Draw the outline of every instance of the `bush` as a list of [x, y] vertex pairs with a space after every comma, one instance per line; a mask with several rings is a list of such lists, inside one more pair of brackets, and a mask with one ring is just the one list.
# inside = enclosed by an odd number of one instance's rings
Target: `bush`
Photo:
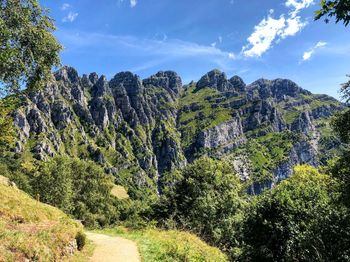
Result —
[[86, 243], [86, 234], [84, 232], [80, 231], [79, 231], [76, 236], [75, 238], [77, 245], [78, 250], [81, 251], [84, 247]]
[[161, 224], [164, 226], [176, 223], [177, 227], [186, 229], [196, 233], [206, 240], [226, 250], [233, 248], [237, 243], [237, 237], [239, 225], [242, 217], [242, 210], [245, 205], [245, 201], [242, 192], [243, 188], [238, 178], [229, 165], [223, 162], [204, 157], [189, 165], [181, 171], [173, 174], [173, 178], [169, 175], [163, 189], [164, 195], [156, 208], [156, 215], [159, 221], [167, 220]]
[[257, 197], [256, 201], [253, 201], [250, 210], [246, 211], [246, 216], [243, 227], [243, 242], [247, 245], [244, 250], [242, 261], [338, 261], [340, 257], [331, 252], [334, 240], [333, 228], [333, 221], [341, 219], [338, 215], [334, 216], [338, 212], [333, 201], [333, 195], [336, 194], [337, 186], [336, 182], [326, 175], [319, 173], [317, 169], [307, 166], [300, 166], [295, 168], [293, 176], [277, 185], [272, 191], [268, 191]]

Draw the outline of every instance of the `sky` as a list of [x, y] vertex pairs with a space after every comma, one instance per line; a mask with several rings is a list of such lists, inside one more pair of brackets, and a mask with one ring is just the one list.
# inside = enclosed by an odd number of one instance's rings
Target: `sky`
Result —
[[319, 8], [319, 0], [99, 0], [68, 0], [58, 1], [40, 0], [41, 5], [49, 9], [49, 15], [54, 19], [57, 30], [55, 34], [64, 48], [61, 54], [62, 64], [75, 67], [80, 74], [94, 72], [106, 75], [109, 79], [121, 71], [131, 71], [144, 79], [159, 71], [170, 70], [176, 71], [182, 78], [185, 84], [192, 80], [196, 81], [207, 72], [213, 69], [224, 71], [228, 77], [239, 75], [248, 84], [260, 78], [272, 79], [279, 78], [289, 78], [302, 87], [314, 93], [324, 93], [339, 98], [340, 84], [347, 81], [346, 75], [350, 73], [350, 28], [331, 22], [327, 24], [322, 20], [313, 21], [314, 12]]

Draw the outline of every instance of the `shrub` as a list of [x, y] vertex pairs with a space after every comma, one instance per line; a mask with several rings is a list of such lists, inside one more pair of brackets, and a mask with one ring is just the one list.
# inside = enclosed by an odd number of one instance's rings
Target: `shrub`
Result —
[[229, 165], [223, 162], [204, 157], [189, 165], [181, 171], [174, 174], [173, 178], [168, 177], [164, 190], [164, 196], [161, 198], [160, 203], [156, 208], [156, 214], [159, 221], [169, 221], [161, 223], [164, 226], [176, 223], [178, 227], [190, 230], [198, 234], [206, 240], [224, 249], [230, 249], [236, 245], [238, 229], [242, 216], [242, 210], [245, 205], [245, 201], [242, 192], [243, 188], [238, 178]]
[[76, 240], [78, 250], [81, 251], [84, 247], [86, 243], [86, 234], [84, 232], [80, 231], [76, 234], [75, 240]]
[[256, 201], [253, 201], [250, 209], [246, 213], [246, 217], [243, 227], [243, 242], [247, 245], [244, 251], [242, 261], [338, 261], [339, 257], [332, 257], [330, 250], [333, 239], [330, 227], [332, 226], [334, 215], [337, 211], [333, 205], [333, 195], [336, 191], [336, 183], [329, 176], [319, 173], [317, 169], [307, 166], [300, 166], [295, 168], [293, 176], [277, 185], [272, 191], [268, 191], [257, 197]]

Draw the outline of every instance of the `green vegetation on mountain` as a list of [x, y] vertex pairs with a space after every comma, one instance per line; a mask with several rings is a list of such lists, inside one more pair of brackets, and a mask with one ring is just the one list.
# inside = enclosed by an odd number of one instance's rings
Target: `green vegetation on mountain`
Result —
[[220, 124], [231, 119], [232, 110], [220, 107], [214, 108], [212, 106], [215, 102], [215, 100], [223, 96], [221, 96], [220, 92], [210, 87], [197, 90], [194, 82], [193, 84], [186, 86], [180, 100], [180, 107], [181, 113], [179, 117], [180, 127], [181, 125], [180, 132], [182, 133], [181, 142], [185, 150], [192, 144], [193, 144], [197, 134], [201, 131]]
[[251, 164], [247, 163], [250, 169], [251, 173], [251, 182], [265, 182], [273, 179], [273, 171], [281, 164], [287, 161], [291, 150], [292, 150], [293, 146], [299, 139], [300, 134], [296, 134], [289, 131], [286, 131], [278, 133], [270, 133], [264, 136], [252, 139], [246, 144], [240, 147], [234, 154], [234, 156], [247, 155]]

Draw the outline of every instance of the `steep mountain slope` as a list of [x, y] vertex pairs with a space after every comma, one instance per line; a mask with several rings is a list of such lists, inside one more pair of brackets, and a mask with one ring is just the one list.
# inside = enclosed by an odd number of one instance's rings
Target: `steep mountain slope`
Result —
[[103, 76], [99, 77], [94, 73], [80, 77], [74, 68], [64, 67], [54, 74], [56, 78], [41, 91], [24, 93], [20, 96], [21, 106], [12, 113], [19, 138], [14, 151], [24, 162], [40, 161], [58, 154], [66, 154], [94, 160], [104, 166], [107, 172], [115, 176], [117, 184], [128, 186], [131, 198], [137, 196], [140, 190], [156, 192], [162, 176], [174, 169], [183, 167], [188, 162], [204, 154], [229, 160], [243, 179], [255, 182], [252, 191], [259, 191], [262, 184], [270, 185], [279, 180], [289, 176], [295, 164], [306, 163], [316, 166], [327, 160], [340, 144], [332, 137], [329, 127], [329, 117], [344, 107], [336, 100], [326, 95], [314, 95], [298, 86], [290, 80], [278, 79], [272, 81], [261, 79], [247, 86], [238, 75], [228, 80], [224, 73], [214, 70], [202, 77], [197, 83], [193, 82], [186, 86], [182, 86], [181, 78], [173, 71], [160, 72], [142, 81], [135, 75], [129, 72], [118, 73], [109, 81]]

